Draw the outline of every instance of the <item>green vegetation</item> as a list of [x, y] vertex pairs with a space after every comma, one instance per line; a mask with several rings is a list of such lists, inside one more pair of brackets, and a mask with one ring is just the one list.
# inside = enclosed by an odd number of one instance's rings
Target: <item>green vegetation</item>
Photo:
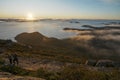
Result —
[[9, 72], [15, 75], [19, 75], [24, 76], [29, 74], [29, 71], [26, 70], [16, 66], [7, 65], [5, 66], [0, 67], [0, 71]]
[[4, 59], [0, 57], [0, 65], [4, 64], [6, 62], [3, 60]]

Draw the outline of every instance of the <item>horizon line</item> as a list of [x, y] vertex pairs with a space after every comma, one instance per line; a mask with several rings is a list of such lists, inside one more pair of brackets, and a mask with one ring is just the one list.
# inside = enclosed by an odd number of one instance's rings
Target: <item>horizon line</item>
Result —
[[[85, 20], [120, 20], [120, 19], [103, 19], [97, 18], [99, 19], [92, 18], [94, 19], [86, 18], [36, 18], [35, 20], [47, 19], [56, 20], [60, 19], [67, 20], [72, 19], [70, 20], [74, 19]], [[1, 19], [14, 19], [27, 20], [25, 18], [0, 18]]]

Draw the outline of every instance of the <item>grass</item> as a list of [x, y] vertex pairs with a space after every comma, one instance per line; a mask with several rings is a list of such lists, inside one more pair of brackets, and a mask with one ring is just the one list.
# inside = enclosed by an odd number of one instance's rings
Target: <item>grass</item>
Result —
[[4, 64], [5, 62], [3, 58], [1, 56], [0, 58], [0, 65]]
[[[43, 78], [47, 80], [119, 80], [120, 78], [120, 72], [116, 70], [111, 70], [107, 72], [101, 71], [89, 70], [88, 68], [80, 66], [69, 67], [65, 67], [58, 72], [50, 72], [45, 70], [41, 68], [36, 71], [32, 71], [26, 70], [20, 67], [16, 66], [2, 66], [4, 63], [4, 61], [1, 57], [0, 59], [0, 71], [7, 72], [9, 72], [15, 75], [28, 76], [38, 77]], [[42, 61], [42, 59], [46, 59], [50, 60], [63, 62], [76, 63], [80, 64], [85, 62], [86, 58], [87, 57], [79, 56], [81, 55], [77, 56], [73, 56], [77, 54], [77, 52], [67, 50], [66, 48], [64, 49], [57, 48], [53, 49], [46, 48], [42, 48], [39, 50], [34, 50], [30, 49], [26, 46], [18, 45], [20, 44], [15, 43], [11, 46], [7, 46], [5, 45], [6, 43], [3, 39], [0, 44], [0, 48], [1, 47], [6, 49], [5, 53], [14, 53], [14, 52], [18, 54], [19, 57], [22, 57], [27, 58], [27, 57], [31, 58], [33, 57], [38, 59], [39, 57]], [[81, 51], [80, 55], [82, 53], [89, 55], [86, 53], [90, 51], [87, 51], [83, 48], [76, 47], [75, 50], [77, 50]]]
[[116, 70], [112, 70], [107, 72], [101, 71], [96, 71], [87, 69], [86, 67], [81, 66], [75, 67], [77, 66], [73, 67], [66, 67], [62, 70], [59, 72], [49, 72], [41, 68], [37, 71], [36, 71], [34, 75], [35, 77], [39, 77], [43, 78], [47, 80], [119, 80], [120, 76], [120, 72]]
[[5, 66], [0, 67], [1, 72], [2, 71], [11, 73], [15, 75], [21, 75], [22, 76], [29, 75], [29, 71], [26, 70], [16, 66], [12, 66], [9, 65]]
[[26, 76], [30, 76], [34, 77], [43, 78], [47, 80], [119, 80], [120, 78], [120, 72], [117, 70], [116, 69], [105, 72], [106, 71], [100, 71], [90, 70], [87, 68], [83, 66], [66, 67], [61, 70], [62, 71], [56, 72], [51, 72], [44, 70], [46, 69], [41, 68], [36, 71], [32, 72], [34, 71], [29, 71], [16, 66], [4, 66], [0, 68], [0, 71], [9, 72], [15, 75]]

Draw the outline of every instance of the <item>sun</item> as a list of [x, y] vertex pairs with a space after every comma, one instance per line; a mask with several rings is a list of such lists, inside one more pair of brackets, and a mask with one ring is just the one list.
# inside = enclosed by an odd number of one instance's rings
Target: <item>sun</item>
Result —
[[35, 19], [32, 13], [28, 13], [26, 19], [27, 20], [34, 20]]

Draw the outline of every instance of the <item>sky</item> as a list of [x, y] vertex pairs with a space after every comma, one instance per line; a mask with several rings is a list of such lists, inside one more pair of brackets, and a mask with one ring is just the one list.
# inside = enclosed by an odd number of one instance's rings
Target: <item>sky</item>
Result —
[[71, 18], [74, 19], [106, 19], [119, 19], [120, 21], [120, 0], [0, 0], [0, 18], [27, 18], [25, 17], [29, 14], [33, 14], [31, 15], [35, 17], [33, 18], [51, 18], [60, 19], [58, 18], [67, 19]]

